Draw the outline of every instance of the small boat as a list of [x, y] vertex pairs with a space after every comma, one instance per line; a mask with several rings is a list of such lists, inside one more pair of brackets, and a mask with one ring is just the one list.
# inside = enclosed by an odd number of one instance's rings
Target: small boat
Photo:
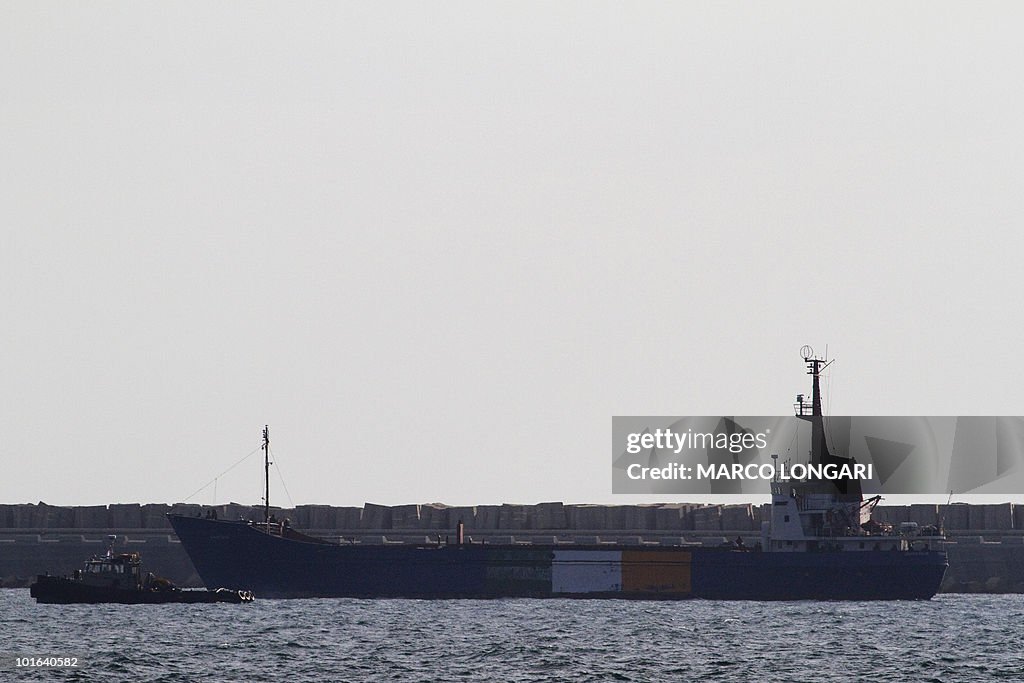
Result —
[[83, 569], [75, 570], [71, 576], [38, 575], [35, 582], [30, 586], [30, 594], [38, 603], [55, 604], [85, 603], [90, 604], [108, 603], [131, 604], [190, 603], [246, 603], [255, 600], [252, 591], [221, 588], [214, 590], [183, 590], [164, 578], [155, 576], [151, 571], [143, 576], [139, 553], [115, 553], [113, 548], [116, 536], [112, 535], [107, 537], [110, 543], [106, 555], [94, 556], [85, 562]]

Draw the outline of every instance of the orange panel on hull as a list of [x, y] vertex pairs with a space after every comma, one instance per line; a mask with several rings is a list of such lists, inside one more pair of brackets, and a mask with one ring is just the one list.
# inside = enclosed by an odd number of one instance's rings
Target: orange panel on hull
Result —
[[691, 553], [687, 551], [645, 551], [631, 550], [622, 552], [622, 592], [687, 594], [691, 593]]

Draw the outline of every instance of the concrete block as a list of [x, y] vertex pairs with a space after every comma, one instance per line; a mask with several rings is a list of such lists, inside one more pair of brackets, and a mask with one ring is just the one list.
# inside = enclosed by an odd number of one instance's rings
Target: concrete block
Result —
[[603, 530], [607, 528], [607, 518], [604, 506], [592, 505], [575, 505], [574, 510], [575, 524], [574, 528], [582, 530]]
[[1013, 529], [1013, 507], [1011, 503], [1001, 503], [1003, 504], [984, 505], [984, 513], [985, 525], [984, 529], [1004, 531]]
[[627, 530], [647, 530], [656, 529], [656, 513], [659, 506], [647, 504], [638, 505], [624, 506], [625, 519], [623, 528]]
[[74, 521], [74, 514], [71, 508], [49, 505], [42, 502], [36, 505], [26, 504], [8, 506], [7, 513], [9, 517], [10, 528], [72, 528]]
[[108, 511], [106, 506], [79, 506], [74, 508], [74, 528], [83, 529], [110, 528], [111, 525], [109, 520]]
[[392, 521], [392, 512], [391, 507], [369, 503], [365, 503], [362, 510], [361, 528], [366, 529], [390, 529]]
[[170, 525], [166, 517], [171, 508], [165, 504], [147, 504], [141, 506], [140, 512], [142, 527], [148, 529], [169, 529]]
[[12, 506], [11, 512], [12, 518], [12, 528], [21, 529], [25, 529], [38, 528], [45, 525], [45, 521], [40, 519], [37, 513], [36, 506], [32, 504], [18, 504]]
[[528, 506], [523, 505], [503, 504], [500, 508], [498, 529], [517, 530], [524, 530], [529, 528], [528, 519]]
[[627, 516], [633, 506], [604, 506], [606, 522], [604, 528], [608, 530], [627, 530], [631, 528], [628, 521]]
[[694, 530], [699, 531], [718, 531], [722, 529], [721, 522], [721, 507], [716, 505], [697, 508], [693, 510]]
[[985, 508], [988, 506], [980, 505], [971, 505], [968, 507], [969, 511], [969, 529], [974, 530], [981, 530], [986, 529], [986, 513]]
[[336, 509], [336, 520], [337, 528], [343, 530], [356, 530], [361, 528], [362, 508], [358, 507], [347, 506], [345, 507], [340, 507]]
[[466, 506], [457, 506], [447, 508], [447, 515], [450, 528], [454, 529], [460, 520], [463, 522], [464, 527], [467, 532], [476, 528], [476, 507]]
[[406, 505], [391, 506], [391, 528], [396, 530], [415, 529], [420, 529], [420, 505], [408, 504]]
[[621, 506], [610, 506], [608, 514], [609, 523], [614, 523], [616, 526], [616, 530], [628, 531], [644, 527], [637, 526], [643, 524], [643, 519], [644, 513], [639, 505], [623, 505]]
[[566, 529], [572, 530], [577, 528], [577, 505], [564, 505], [564, 510], [566, 521]]
[[307, 522], [308, 526], [298, 525], [299, 528], [320, 529], [336, 529], [336, 509], [331, 506], [325, 505], [306, 505], [304, 506], [297, 506], [296, 511], [301, 511], [307, 518]]
[[454, 523], [451, 522], [448, 512], [448, 507], [439, 503], [429, 503], [420, 505], [420, 521], [422, 528], [441, 530], [449, 530], [454, 531]]
[[950, 531], [954, 530], [958, 531], [962, 530], [966, 530], [970, 528], [970, 506], [963, 503], [956, 503], [952, 504], [939, 506], [939, 513], [942, 519], [942, 525], [945, 530]]
[[704, 506], [700, 505], [690, 504], [684, 504], [683, 521], [683, 530], [695, 530], [695, 526], [694, 511]]
[[654, 511], [655, 523], [655, 528], [664, 531], [669, 531], [682, 530], [684, 525], [684, 506], [680, 504], [667, 504], [659, 507]]
[[755, 530], [760, 530], [762, 521], [767, 521], [771, 518], [763, 515], [764, 506], [760, 505], [751, 505], [752, 528]]
[[500, 528], [499, 526], [501, 510], [501, 506], [493, 505], [481, 505], [476, 507], [475, 529], [482, 530], [495, 530]]
[[108, 515], [111, 527], [116, 528], [142, 528], [142, 514], [141, 505], [137, 503], [132, 503], [128, 504], [110, 504], [108, 511]]
[[48, 518], [48, 522], [47, 526], [50, 528], [73, 528], [74, 524], [74, 513], [73, 508], [61, 506], [47, 506]]
[[[309, 507], [307, 506], [296, 506], [290, 513], [284, 517], [290, 520], [291, 524], [300, 529], [309, 529], [313, 528], [310, 520]], [[279, 515], [278, 519], [283, 519]]]
[[565, 507], [561, 502], [546, 502], [532, 506], [530, 527], [533, 529], [562, 529], [567, 528], [566, 512]]
[[744, 505], [732, 505], [724, 506], [721, 510], [721, 529], [731, 531], [750, 531], [754, 529], [751, 510], [751, 506], [748, 504]]

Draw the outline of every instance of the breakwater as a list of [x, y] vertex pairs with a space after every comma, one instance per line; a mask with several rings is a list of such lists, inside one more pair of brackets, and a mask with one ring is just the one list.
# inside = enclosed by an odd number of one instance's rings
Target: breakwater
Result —
[[[758, 540], [762, 521], [767, 519], [770, 505], [706, 505], [683, 503], [639, 505], [574, 505], [553, 502], [528, 505], [447, 506], [439, 503], [387, 506], [368, 503], [361, 507], [304, 505], [293, 508], [270, 508], [278, 520], [290, 519], [293, 526], [327, 538], [370, 544], [443, 542], [460, 520], [474, 543], [611, 543], [677, 545], [686, 541], [717, 545], [741, 536], [750, 546]], [[203, 506], [195, 504], [119, 504], [69, 507], [40, 504], [0, 505], [0, 580], [4, 586], [25, 586], [37, 573], [68, 574], [89, 556], [106, 550], [107, 534], [117, 534], [117, 550], [142, 552], [143, 565], [186, 587], [202, 584], [165, 518], [168, 512], [197, 516], [216, 514], [219, 519], [263, 519], [263, 508], [234, 504]], [[875, 520], [895, 524], [914, 521], [921, 526], [940, 525], [946, 530], [950, 568], [943, 583], [944, 592], [1024, 592], [1024, 506], [1011, 504], [973, 505], [957, 504], [944, 505], [877, 506], [873, 513]]]

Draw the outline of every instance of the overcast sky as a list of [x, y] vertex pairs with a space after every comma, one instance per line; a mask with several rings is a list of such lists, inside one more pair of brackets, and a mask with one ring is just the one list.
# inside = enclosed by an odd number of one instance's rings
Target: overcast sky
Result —
[[[364, 503], [639, 502], [644, 498], [611, 495], [611, 415], [787, 415], [795, 394], [810, 389], [797, 350], [805, 343], [836, 358], [828, 388], [832, 414], [1024, 415], [1022, 325], [1024, 9], [1017, 3], [423, 3], [32, 3], [0, 4], [0, 353], [0, 502], [88, 503], [180, 501], [257, 447], [265, 423], [289, 494], [275, 481], [274, 503], [357, 505]], [[257, 453], [193, 501], [260, 503], [262, 467]]]

